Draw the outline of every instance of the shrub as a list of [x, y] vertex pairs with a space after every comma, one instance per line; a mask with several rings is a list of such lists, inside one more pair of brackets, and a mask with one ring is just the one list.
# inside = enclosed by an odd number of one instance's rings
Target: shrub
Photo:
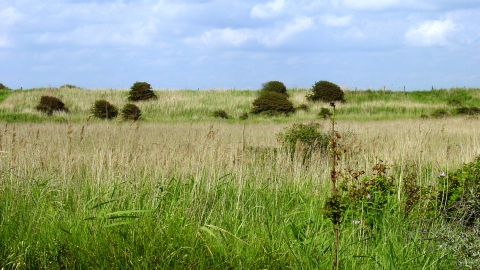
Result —
[[213, 116], [217, 118], [228, 119], [229, 117], [225, 110], [217, 110], [213, 112]]
[[242, 120], [247, 120], [249, 118], [249, 114], [246, 112], [245, 112], [241, 114], [239, 118]]
[[253, 107], [250, 111], [254, 114], [258, 114], [263, 113], [269, 115], [286, 114], [291, 113], [295, 111], [293, 104], [288, 100], [286, 96], [280, 93], [275, 92], [271, 91], [265, 91], [267, 92], [262, 92], [258, 98], [253, 101]]
[[48, 115], [52, 115], [54, 111], [61, 111], [68, 112], [68, 108], [66, 108], [64, 103], [58, 98], [51, 96], [42, 96], [40, 102], [36, 107], [36, 109]]
[[434, 111], [431, 114], [432, 117], [436, 118], [440, 118], [447, 117], [449, 115], [447, 111], [444, 109], [438, 109]]
[[319, 126], [320, 125], [312, 123], [310, 124], [295, 124], [291, 127], [285, 129], [284, 133], [279, 133], [277, 136], [283, 147], [290, 155], [293, 161], [295, 154], [303, 153], [303, 163], [310, 159], [313, 152], [319, 150], [328, 148], [330, 136], [323, 133], [318, 130]]
[[319, 111], [318, 116], [325, 119], [330, 117], [332, 115], [331, 111], [327, 108], [321, 108], [320, 113]]
[[309, 106], [306, 104], [301, 104], [295, 109], [298, 110], [302, 110], [306, 112], [310, 111], [309, 110]]
[[288, 96], [287, 89], [285, 85], [282, 82], [278, 81], [269, 81], [269, 82], [262, 84], [262, 88], [261, 91], [266, 92], [270, 91], [273, 92], [279, 93], [285, 95], [287, 98]]
[[60, 86], [60, 88], [76, 89], [80, 89], [81, 88], [74, 85], [69, 84], [65, 84], [65, 85]]
[[475, 115], [480, 114], [480, 108], [476, 107], [459, 107], [461, 108], [457, 108], [456, 111], [457, 114], [470, 115]]
[[123, 120], [131, 120], [136, 121], [140, 119], [141, 115], [141, 111], [139, 107], [134, 104], [130, 103], [128, 103], [122, 108], [121, 113], [121, 115]]
[[312, 92], [311, 94], [307, 95], [307, 99], [311, 101], [322, 101], [326, 102], [337, 101], [344, 101], [344, 93], [339, 86], [333, 83], [326, 81], [320, 81], [315, 83], [311, 90]]
[[438, 201], [441, 202], [441, 209], [443, 209], [444, 217], [451, 222], [455, 222], [461, 225], [469, 227], [475, 226], [480, 220], [480, 155], [472, 162], [464, 164], [461, 168], [451, 173], [441, 173], [438, 178], [439, 184], [439, 196]]
[[156, 99], [157, 98], [156, 94], [152, 91], [151, 85], [145, 82], [136, 82], [131, 88], [129, 95], [128, 100], [133, 101], [140, 101], [152, 99]]
[[11, 89], [1, 83], [0, 84], [0, 90], [11, 90]]
[[96, 117], [103, 119], [110, 119], [115, 118], [118, 114], [118, 109], [107, 101], [105, 100], [96, 100], [91, 110], [91, 113]]

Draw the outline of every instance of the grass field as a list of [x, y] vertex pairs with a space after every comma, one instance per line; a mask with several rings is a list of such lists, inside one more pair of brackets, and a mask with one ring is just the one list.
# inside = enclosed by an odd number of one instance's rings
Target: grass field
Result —
[[[0, 128], [0, 266], [6, 269], [332, 269], [332, 223], [321, 211], [330, 192], [330, 160], [328, 151], [317, 151], [307, 163], [292, 157], [282, 149], [277, 135], [296, 122], [317, 122], [322, 132], [329, 133], [330, 122], [316, 115], [325, 104], [310, 104], [310, 112], [299, 111], [288, 117], [251, 116], [245, 121], [237, 117], [247, 111], [256, 95], [254, 91], [158, 91], [159, 100], [139, 103], [145, 120], [137, 123], [98, 120], [90, 117], [88, 110], [95, 100], [103, 98], [120, 107], [126, 103], [126, 91], [94, 91], [78, 89], [37, 89], [8, 93], [0, 105], [3, 122]], [[396, 185], [400, 187], [405, 176], [414, 172], [418, 187], [436, 186], [439, 173], [454, 171], [480, 154], [480, 123], [477, 117], [454, 115], [454, 106], [479, 106], [480, 90], [431, 90], [424, 93], [371, 92], [347, 92], [345, 104], [338, 104], [337, 129], [347, 150], [337, 165], [344, 174], [349, 169], [373, 175], [372, 167], [378, 163], [385, 164]], [[474, 234], [452, 227], [440, 218], [422, 214], [422, 209], [408, 216], [397, 210], [405, 198], [400, 194], [388, 198], [382, 211], [389, 213], [377, 216], [373, 229], [347, 220], [341, 224], [339, 259], [339, 269], [476, 269], [479, 258], [475, 252], [480, 245]], [[42, 95], [52, 95], [63, 99], [70, 111], [49, 117], [33, 110]], [[295, 107], [306, 102], [306, 90], [290, 90]], [[451, 110], [451, 116], [443, 118], [421, 117], [439, 109]], [[227, 120], [217, 119], [210, 114], [217, 109], [224, 109], [235, 118]], [[364, 214], [361, 210], [348, 214], [361, 221]]]

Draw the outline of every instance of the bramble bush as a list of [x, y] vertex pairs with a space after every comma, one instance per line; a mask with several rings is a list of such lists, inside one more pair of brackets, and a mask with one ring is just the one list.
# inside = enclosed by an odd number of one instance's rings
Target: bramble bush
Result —
[[252, 110], [251, 108], [251, 113], [256, 114], [260, 114], [260, 113], [268, 115], [275, 115], [282, 114], [286, 115], [295, 111], [295, 109], [292, 102], [288, 100], [286, 96], [283, 94], [271, 91], [267, 91], [265, 92], [261, 92], [259, 96], [254, 100]]
[[281, 82], [279, 81], [270, 81], [263, 84], [262, 83], [262, 87], [261, 91], [264, 92], [274, 92], [285, 95], [288, 99], [288, 95], [286, 86]]
[[228, 119], [229, 119], [229, 116], [225, 110], [217, 110], [213, 112], [213, 117], [217, 118]]

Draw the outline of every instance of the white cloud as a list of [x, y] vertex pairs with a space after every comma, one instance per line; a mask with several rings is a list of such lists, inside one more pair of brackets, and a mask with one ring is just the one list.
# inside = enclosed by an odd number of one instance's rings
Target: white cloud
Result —
[[250, 16], [254, 18], [269, 18], [277, 16], [283, 10], [284, 6], [285, 5], [284, 0], [274, 0], [276, 1], [269, 2], [265, 4], [262, 4], [256, 5], [251, 9]]
[[21, 20], [22, 16], [15, 8], [10, 7], [2, 10], [0, 10], [0, 24], [9, 25], [13, 24], [18, 21]]
[[338, 16], [331, 14], [327, 14], [321, 17], [321, 21], [327, 26], [332, 27], [344, 27], [349, 26], [351, 22], [352, 16]]
[[200, 38], [187, 39], [186, 41], [193, 44], [199, 41], [207, 45], [223, 45], [238, 46], [242, 45], [248, 41], [256, 36], [255, 32], [249, 29], [236, 29], [226, 28], [224, 29], [216, 29], [203, 33]]
[[265, 36], [260, 38], [260, 42], [265, 45], [271, 47], [278, 46], [284, 43], [288, 39], [296, 34], [307, 30], [313, 26], [313, 20], [308, 17], [297, 17], [294, 22], [288, 24], [281, 29], [274, 31], [270, 33], [267, 32]]
[[452, 21], [448, 19], [442, 20], [428, 21], [424, 22], [418, 26], [410, 28], [405, 34], [405, 41], [409, 44], [415, 46], [427, 47], [434, 46], [442, 46], [449, 45], [448, 37], [458, 29], [458, 26]]

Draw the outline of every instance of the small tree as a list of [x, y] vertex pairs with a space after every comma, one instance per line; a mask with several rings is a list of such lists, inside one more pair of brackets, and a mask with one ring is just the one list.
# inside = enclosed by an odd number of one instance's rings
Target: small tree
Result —
[[136, 121], [140, 119], [141, 115], [141, 111], [139, 107], [134, 104], [130, 103], [128, 103], [122, 108], [121, 113], [121, 115], [123, 120], [131, 120]]
[[282, 114], [286, 114], [291, 113], [295, 111], [295, 109], [291, 101], [290, 102], [284, 94], [271, 91], [265, 91], [267, 92], [262, 92], [258, 98], [253, 101], [253, 107], [250, 111], [254, 114], [258, 114], [263, 113], [270, 115]]
[[42, 112], [50, 116], [56, 111], [61, 111], [68, 112], [68, 108], [66, 108], [64, 103], [58, 98], [51, 96], [42, 96], [40, 100], [40, 102], [36, 107], [37, 110]]
[[152, 99], [157, 99], [156, 95], [153, 91], [151, 85], [145, 82], [136, 82], [131, 88], [128, 99], [130, 101], [140, 101]]
[[118, 114], [118, 109], [107, 101], [105, 100], [96, 100], [91, 110], [91, 113], [96, 117], [103, 119], [110, 119], [115, 118]]
[[11, 90], [11, 89], [1, 83], [0, 84], [0, 90]]
[[286, 87], [282, 82], [278, 81], [270, 81], [263, 84], [262, 83], [262, 87], [261, 91], [264, 92], [270, 91], [273, 92], [279, 93], [287, 96], [288, 98], [287, 89]]
[[307, 99], [311, 101], [322, 101], [326, 102], [339, 101], [344, 101], [344, 93], [339, 86], [335, 84], [328, 81], [320, 81], [315, 83], [311, 90], [312, 92], [311, 94], [307, 95]]

